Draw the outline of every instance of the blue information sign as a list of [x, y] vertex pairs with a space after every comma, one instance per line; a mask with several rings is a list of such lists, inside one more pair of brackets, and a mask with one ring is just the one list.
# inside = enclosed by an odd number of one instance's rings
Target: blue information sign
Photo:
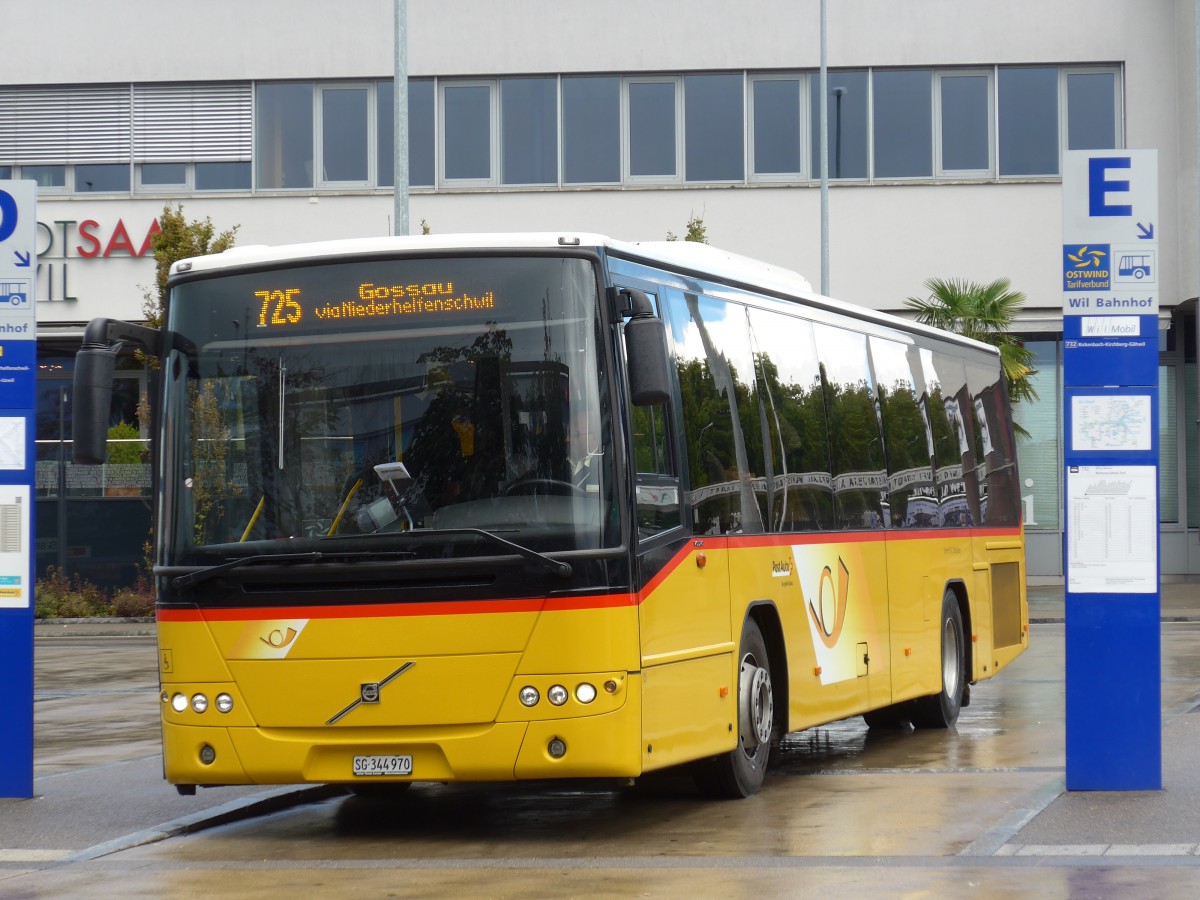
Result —
[[0, 721], [4, 726], [0, 740], [0, 797], [33, 797], [33, 643], [34, 591], [32, 539], [34, 534], [33, 513], [36, 347], [36, 184], [32, 181], [0, 181], [0, 686]]
[[1158, 354], [1157, 153], [1149, 150], [1071, 151], [1064, 154], [1063, 202], [1064, 427], [1065, 495], [1064, 571], [1066, 594], [1066, 736], [1067, 788], [1071, 790], [1144, 790], [1161, 788], [1160, 562], [1158, 540]]

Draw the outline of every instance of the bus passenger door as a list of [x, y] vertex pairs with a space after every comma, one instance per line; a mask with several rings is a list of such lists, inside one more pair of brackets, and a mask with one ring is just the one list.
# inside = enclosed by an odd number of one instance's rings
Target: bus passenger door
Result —
[[683, 524], [675, 404], [630, 407], [630, 457], [635, 470], [634, 525], [637, 550], [636, 586], [638, 592], [642, 671], [643, 767], [648, 771], [729, 750], [736, 737], [736, 686], [732, 679], [728, 570], [725, 551], [726, 540], [720, 537], [693, 538]]

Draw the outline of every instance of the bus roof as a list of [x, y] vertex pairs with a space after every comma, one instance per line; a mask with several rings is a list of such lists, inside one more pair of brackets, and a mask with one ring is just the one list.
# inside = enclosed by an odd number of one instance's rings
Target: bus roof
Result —
[[807, 278], [794, 271], [697, 242], [679, 241], [620, 241], [601, 234], [582, 232], [524, 232], [520, 233], [482, 233], [356, 238], [277, 246], [247, 245], [233, 248], [222, 253], [179, 261], [172, 266], [171, 275], [207, 273], [253, 267], [344, 258], [356, 255], [377, 255], [431, 252], [596, 249], [621, 257], [789, 298], [803, 299], [826, 309], [889, 327], [918, 332], [996, 353], [994, 346], [927, 326], [888, 313], [816, 294]]

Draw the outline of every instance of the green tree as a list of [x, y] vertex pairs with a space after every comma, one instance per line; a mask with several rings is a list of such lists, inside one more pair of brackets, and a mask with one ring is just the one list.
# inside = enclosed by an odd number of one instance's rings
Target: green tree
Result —
[[151, 238], [156, 267], [156, 284], [154, 290], [146, 289], [143, 296], [143, 314], [147, 327], [161, 327], [164, 321], [167, 299], [167, 282], [172, 265], [179, 260], [222, 252], [233, 247], [239, 225], [218, 233], [210, 217], [187, 222], [182, 203], [168, 204], [164, 208], [159, 220], [159, 231]]
[[998, 348], [1011, 402], [1032, 401], [1039, 399], [1030, 378], [1037, 373], [1034, 367], [1035, 355], [1009, 332], [1026, 298], [1022, 292], [1013, 290], [1008, 279], [1002, 278], [983, 284], [961, 279], [946, 279], [930, 278], [924, 284], [931, 294], [925, 299], [909, 297], [905, 302], [906, 307], [914, 311], [919, 322], [975, 339]]
[[[694, 242], [703, 243], [707, 244], [708, 240], [707, 231], [702, 216], [698, 215], [693, 212], [690, 216], [687, 225], [687, 229], [684, 240]], [[669, 241], [677, 241], [678, 237], [672, 232], [668, 230], [666, 240]]]

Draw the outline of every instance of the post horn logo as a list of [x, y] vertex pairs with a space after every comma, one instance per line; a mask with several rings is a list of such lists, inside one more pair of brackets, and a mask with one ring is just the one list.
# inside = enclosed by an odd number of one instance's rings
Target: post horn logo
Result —
[[[827, 566], [822, 571], [816, 606], [809, 600], [809, 613], [823, 643], [829, 649], [834, 648], [840, 637], [844, 626], [848, 603], [849, 573], [844, 561], [839, 557], [838, 564], [839, 571], [836, 586], [831, 567]], [[826, 593], [827, 584], [829, 592], [828, 600]]]
[[283, 649], [290, 645], [296, 637], [298, 633], [293, 627], [287, 627], [286, 632], [279, 629], [272, 630], [268, 635], [259, 637], [259, 640], [274, 649]]

